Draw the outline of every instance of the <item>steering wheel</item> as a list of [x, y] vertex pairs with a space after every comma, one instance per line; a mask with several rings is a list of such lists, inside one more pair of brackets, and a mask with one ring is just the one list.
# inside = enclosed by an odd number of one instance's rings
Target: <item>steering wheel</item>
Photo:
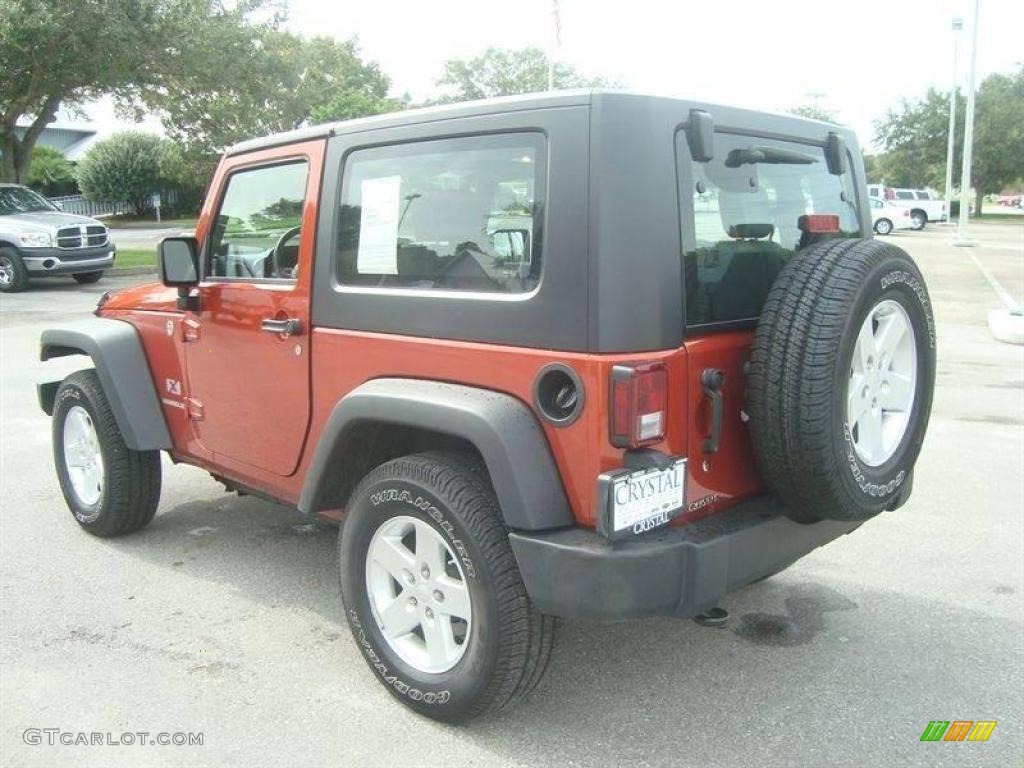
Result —
[[274, 246], [271, 253], [272, 269], [272, 275], [276, 277], [280, 276], [282, 272], [281, 266], [282, 256], [282, 250], [287, 241], [292, 238], [301, 231], [301, 227], [297, 226], [290, 229], [283, 233]]

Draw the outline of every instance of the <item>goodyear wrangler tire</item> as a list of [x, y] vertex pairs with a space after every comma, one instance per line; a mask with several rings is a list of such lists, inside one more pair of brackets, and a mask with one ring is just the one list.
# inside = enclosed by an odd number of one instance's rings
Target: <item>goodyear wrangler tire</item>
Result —
[[380, 466], [364, 478], [351, 497], [338, 543], [342, 594], [350, 629], [371, 670], [395, 698], [414, 710], [437, 720], [457, 722], [516, 703], [536, 685], [546, 669], [553, 642], [554, 618], [539, 614], [527, 597], [485, 468], [468, 455], [429, 453], [399, 458]]
[[921, 448], [930, 413], [935, 375], [935, 324], [927, 289], [915, 262], [900, 248], [875, 240], [846, 239], [826, 241], [801, 253], [781, 271], [767, 298], [753, 346], [748, 396], [755, 458], [769, 488], [786, 503], [794, 520], [809, 523], [824, 519], [863, 520], [902, 503], [910, 489], [913, 469]]

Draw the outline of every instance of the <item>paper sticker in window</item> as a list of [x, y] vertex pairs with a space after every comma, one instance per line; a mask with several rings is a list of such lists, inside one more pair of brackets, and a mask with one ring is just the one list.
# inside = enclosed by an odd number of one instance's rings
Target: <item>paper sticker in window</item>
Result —
[[398, 175], [364, 180], [361, 184], [361, 213], [357, 263], [358, 271], [364, 274], [397, 275], [397, 241], [401, 179]]

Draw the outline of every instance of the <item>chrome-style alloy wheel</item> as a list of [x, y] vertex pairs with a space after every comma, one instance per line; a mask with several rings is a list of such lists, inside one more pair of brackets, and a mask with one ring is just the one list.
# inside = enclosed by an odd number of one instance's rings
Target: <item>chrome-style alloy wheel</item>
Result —
[[423, 673], [443, 673], [454, 667], [462, 657], [468, 645], [472, 623], [471, 601], [462, 566], [439, 531], [423, 520], [408, 516], [397, 516], [389, 519], [375, 532], [368, 549], [366, 561], [366, 585], [372, 614], [386, 642], [404, 662]]
[[89, 412], [83, 407], [76, 405], [69, 409], [64, 422], [63, 433], [63, 447], [64, 459], [74, 495], [83, 506], [90, 507], [96, 504], [101, 498], [104, 486], [104, 463], [96, 430]]
[[0, 256], [0, 286], [8, 286], [14, 281], [14, 266], [10, 258], [6, 256]]
[[895, 454], [906, 432], [914, 402], [917, 380], [917, 354], [915, 334], [909, 315], [901, 304], [890, 298], [877, 303], [868, 314], [859, 331], [852, 359], [847, 394], [847, 420], [858, 458], [869, 467], [880, 467]]

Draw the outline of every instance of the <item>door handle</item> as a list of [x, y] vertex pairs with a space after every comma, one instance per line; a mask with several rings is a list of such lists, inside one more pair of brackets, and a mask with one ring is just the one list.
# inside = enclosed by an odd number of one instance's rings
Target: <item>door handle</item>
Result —
[[704, 452], [708, 454], [716, 453], [719, 449], [721, 441], [723, 417], [723, 401], [722, 388], [725, 376], [724, 372], [717, 369], [709, 368], [703, 370], [701, 376], [701, 383], [704, 394], [710, 399], [712, 406], [712, 415], [711, 434], [704, 440], [703, 447]]
[[300, 335], [302, 328], [302, 324], [300, 319], [296, 318], [274, 319], [269, 318], [261, 320], [261, 330], [268, 332], [286, 336]]

